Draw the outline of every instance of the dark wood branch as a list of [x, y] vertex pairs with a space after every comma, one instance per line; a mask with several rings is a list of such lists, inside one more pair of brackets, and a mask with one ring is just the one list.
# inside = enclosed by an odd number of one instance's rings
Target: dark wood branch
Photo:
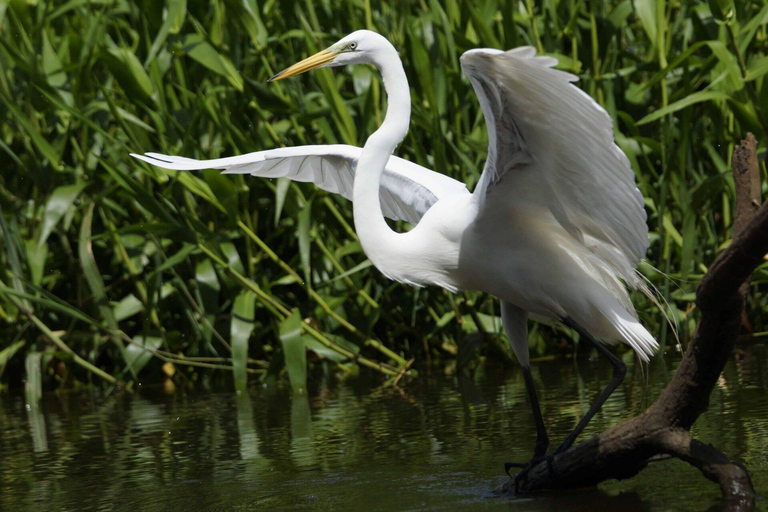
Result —
[[728, 248], [722, 252], [706, 273], [697, 291], [697, 306], [701, 312], [701, 318], [681, 364], [667, 387], [652, 408], [660, 408], [671, 425], [689, 428], [707, 408], [711, 391], [731, 353], [739, 332], [746, 291], [741, 285], [749, 279], [754, 269], [763, 261], [763, 257], [768, 251], [768, 206], [763, 206], [746, 224], [741, 235], [736, 237]]
[[[734, 152], [733, 164], [737, 195], [733, 242], [716, 259], [702, 280], [697, 292], [697, 305], [701, 312], [701, 319], [681, 363], [671, 381], [654, 404], [641, 414], [532, 468], [518, 487], [520, 492], [593, 486], [607, 479], [622, 479], [632, 477], [647, 466], [649, 458], [659, 454], [670, 454], [685, 460], [699, 469], [704, 476], [720, 485], [724, 498], [738, 510], [750, 510], [754, 503], [754, 491], [748, 474], [744, 467], [731, 461], [715, 448], [691, 438], [689, 430], [698, 417], [708, 408], [710, 394], [730, 355], [738, 335], [747, 289], [745, 285], [768, 251], [768, 204], [759, 207], [759, 170], [757, 164], [755, 139], [750, 135]], [[514, 492], [514, 484], [510, 481], [502, 487], [501, 492]]]
[[751, 499], [746, 495], [753, 494], [751, 480], [745, 468], [741, 465], [730, 461], [724, 454], [714, 447], [692, 438], [687, 430], [679, 428], [674, 428], [664, 431], [658, 438], [659, 442], [667, 454], [673, 455], [687, 462], [700, 470], [705, 477], [714, 482], [719, 484], [723, 496], [729, 504], [729, 510], [751, 510]]
[[747, 223], [759, 210], [761, 203], [761, 188], [759, 168], [757, 156], [757, 142], [753, 134], [749, 133], [746, 138], [734, 150], [732, 158], [736, 195], [733, 232], [735, 237], [744, 232]]
[[[736, 237], [743, 232], [746, 227], [746, 222], [760, 209], [761, 199], [761, 189], [760, 176], [757, 157], [757, 142], [754, 136], [750, 132], [742, 143], [734, 149], [732, 159], [736, 196], [734, 210], [735, 210], [733, 232]], [[753, 331], [745, 309], [741, 309], [741, 325], [748, 333]], [[741, 293], [747, 295], [749, 284], [749, 277], [742, 287]]]

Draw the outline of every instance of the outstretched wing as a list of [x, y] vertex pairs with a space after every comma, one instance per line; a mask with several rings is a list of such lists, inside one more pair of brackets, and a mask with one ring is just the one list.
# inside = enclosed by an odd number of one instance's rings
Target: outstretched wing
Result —
[[461, 58], [462, 67], [474, 87], [486, 120], [489, 137], [488, 160], [475, 192], [481, 202], [502, 201], [546, 206], [565, 229], [613, 268], [616, 274], [631, 284], [635, 282], [633, 270], [646, 253], [649, 243], [643, 197], [637, 188], [629, 161], [614, 141], [612, 120], [605, 110], [584, 92], [571, 83], [577, 80], [576, 76], [552, 68], [558, 61], [550, 57], [536, 57], [535, 48], [525, 47], [505, 52], [487, 49], [467, 51]]
[[[311, 182], [320, 188], [351, 200], [355, 170], [363, 148], [346, 145], [310, 145], [262, 151], [239, 156], [209, 160], [199, 160], [153, 153], [143, 155], [131, 154], [136, 158], [165, 169], [182, 170], [221, 169], [224, 174], [246, 174], [267, 178], [283, 177], [300, 182]], [[469, 193], [464, 184], [447, 176], [434, 172], [416, 164], [395, 156], [391, 156], [381, 178], [381, 205], [383, 214], [391, 219], [403, 220], [416, 225], [427, 210], [441, 198], [452, 195]]]

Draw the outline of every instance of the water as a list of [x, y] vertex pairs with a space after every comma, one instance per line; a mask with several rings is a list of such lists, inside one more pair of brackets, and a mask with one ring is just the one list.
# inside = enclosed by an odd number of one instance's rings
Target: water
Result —
[[[528, 459], [536, 436], [519, 371], [490, 368], [473, 377], [443, 376], [442, 371], [422, 372], [422, 377], [396, 390], [364, 382], [336, 383], [330, 378], [318, 378], [307, 396], [293, 396], [287, 385], [253, 389], [239, 397], [234, 392], [173, 391], [145, 386], [136, 394], [71, 393], [45, 395], [38, 408], [27, 409], [22, 396], [5, 396], [0, 399], [0, 510], [272, 510], [420, 510], [621, 511], [716, 510], [719, 502], [719, 487], [703, 478], [698, 471], [677, 460], [654, 463], [633, 480], [601, 484], [600, 489], [522, 498], [496, 497], [491, 491], [503, 482], [502, 463]], [[765, 345], [740, 349], [712, 396], [711, 408], [693, 429], [697, 438], [713, 444], [748, 467], [759, 494], [758, 507], [766, 507], [765, 491], [768, 480], [768, 376]], [[611, 372], [606, 363], [579, 357], [533, 364], [545, 418], [553, 443], [565, 436], [598, 393]], [[648, 387], [644, 387], [638, 368], [631, 368], [627, 379], [589, 426], [586, 435], [592, 435], [641, 410], [665, 384], [672, 371], [659, 359], [651, 366]]]

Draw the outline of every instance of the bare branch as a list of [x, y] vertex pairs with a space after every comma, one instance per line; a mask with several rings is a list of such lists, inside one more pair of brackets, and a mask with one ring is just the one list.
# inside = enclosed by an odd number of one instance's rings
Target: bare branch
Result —
[[750, 510], [754, 500], [754, 493], [751, 480], [746, 470], [742, 465], [732, 462], [721, 452], [714, 447], [692, 438], [687, 430], [679, 428], [673, 428], [663, 432], [658, 439], [665, 452], [687, 462], [700, 470], [704, 476], [710, 480], [719, 484], [723, 496], [729, 503], [729, 510]]
[[748, 221], [757, 213], [761, 204], [761, 191], [760, 176], [757, 155], [757, 142], [753, 134], [748, 133], [746, 138], [734, 150], [732, 158], [736, 194], [734, 222], [733, 231], [735, 236], [740, 235], [744, 230]]

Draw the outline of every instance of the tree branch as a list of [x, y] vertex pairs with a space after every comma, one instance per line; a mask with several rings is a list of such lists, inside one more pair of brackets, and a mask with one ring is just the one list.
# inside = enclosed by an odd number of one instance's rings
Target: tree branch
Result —
[[754, 495], [750, 478], [746, 470], [742, 465], [732, 462], [721, 452], [714, 447], [693, 439], [687, 430], [679, 428], [672, 428], [662, 433], [658, 439], [665, 452], [687, 462], [700, 470], [704, 476], [710, 480], [719, 484], [723, 496], [730, 504], [729, 510], [752, 510], [741, 506], [748, 507]]

